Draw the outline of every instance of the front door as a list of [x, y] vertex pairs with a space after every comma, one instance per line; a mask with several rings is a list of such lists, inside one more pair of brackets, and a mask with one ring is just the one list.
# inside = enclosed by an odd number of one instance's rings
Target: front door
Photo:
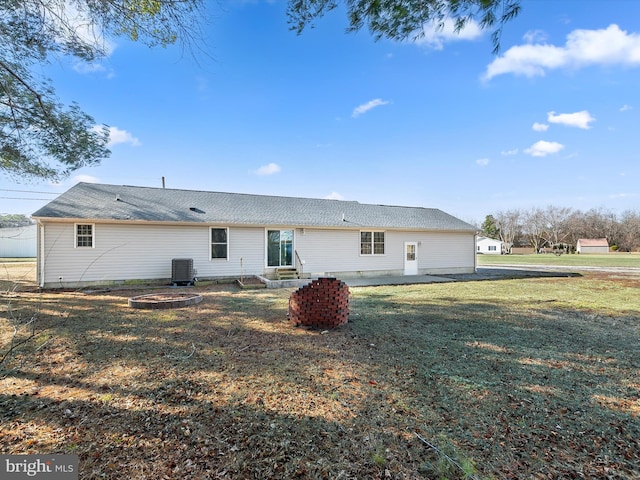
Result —
[[404, 275], [418, 275], [418, 255], [417, 242], [404, 242]]

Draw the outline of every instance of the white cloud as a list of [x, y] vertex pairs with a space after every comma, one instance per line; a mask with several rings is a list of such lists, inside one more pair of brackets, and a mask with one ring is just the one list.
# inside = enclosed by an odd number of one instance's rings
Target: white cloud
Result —
[[557, 142], [550, 142], [541, 140], [537, 142], [527, 149], [524, 152], [532, 156], [537, 157], [544, 157], [548, 155], [557, 153], [563, 149], [564, 149], [564, 145]]
[[376, 107], [388, 104], [389, 102], [378, 98], [370, 101], [355, 108], [352, 113], [352, 118], [356, 118], [361, 115]]
[[589, 124], [595, 120], [588, 111], [584, 110], [579, 112], [564, 114], [555, 114], [555, 112], [548, 112], [547, 120], [551, 123], [561, 124], [567, 126], [575, 127], [583, 129], [590, 129], [591, 127]]
[[540, 30], [530, 30], [524, 34], [523, 39], [527, 44], [540, 43], [546, 41], [547, 35], [544, 31]]
[[512, 149], [510, 150], [506, 150], [499, 152], [504, 156], [511, 156], [516, 155], [520, 152], [519, 151], [518, 149]]
[[549, 126], [549, 125], [536, 122], [532, 125], [532, 128], [534, 131], [543, 132], [548, 130]]
[[333, 192], [331, 193], [325, 197], [324, 197], [325, 199], [336, 200], [344, 200], [344, 196], [337, 192]]
[[278, 165], [274, 163], [269, 163], [269, 164], [262, 166], [253, 172], [254, 173], [258, 175], [271, 175], [277, 173], [281, 171], [281, 167]]
[[477, 22], [471, 20], [466, 23], [465, 27], [458, 32], [455, 31], [455, 21], [451, 19], [445, 19], [441, 25], [435, 22], [428, 23], [424, 27], [421, 36], [415, 40], [415, 44], [436, 50], [442, 50], [446, 42], [458, 41], [462, 40], [471, 41], [476, 39], [482, 36], [482, 30]]
[[610, 193], [609, 198], [613, 199], [617, 199], [619, 198], [623, 199], [630, 198], [634, 198], [638, 196], [638, 194], [634, 193], [619, 193], [617, 194], [611, 194]]
[[82, 74], [86, 74], [102, 72], [106, 71], [106, 68], [102, 64], [95, 62], [82, 62], [78, 61], [72, 67], [75, 72]]
[[77, 183], [81, 182], [88, 183], [99, 183], [100, 181], [98, 178], [93, 176], [81, 174], [73, 177], [72, 181], [74, 184]]
[[[132, 146], [137, 147], [142, 145], [138, 138], [134, 137], [130, 132], [111, 126], [113, 127], [109, 127], [109, 141], [107, 145], [110, 148], [118, 144], [127, 143]], [[101, 126], [96, 126], [92, 130], [100, 132], [102, 128]]]
[[96, 62], [87, 63], [89, 62], [76, 61], [72, 66], [73, 70], [78, 73], [83, 75], [94, 74], [102, 74], [105, 78], [110, 79], [115, 78], [115, 73], [113, 69], [105, 67], [102, 63]]
[[633, 107], [627, 104], [625, 104], [618, 110], [621, 112], [628, 111], [633, 109]]
[[529, 44], [511, 47], [500, 57], [489, 64], [483, 76], [483, 80], [489, 80], [496, 76], [510, 73], [529, 77], [544, 76], [548, 70], [563, 68], [577, 69], [592, 65], [607, 65], [640, 66], [640, 35], [636, 33], [628, 33], [613, 24], [605, 29], [593, 30], [575, 30], [568, 34], [565, 45], [560, 47], [546, 44]]
[[476, 164], [483, 167], [488, 165], [490, 163], [490, 159], [486, 158], [481, 158], [476, 160]]

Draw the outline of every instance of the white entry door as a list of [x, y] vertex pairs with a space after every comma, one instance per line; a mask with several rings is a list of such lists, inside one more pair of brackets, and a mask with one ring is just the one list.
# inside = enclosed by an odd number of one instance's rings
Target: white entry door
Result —
[[404, 242], [404, 275], [418, 275], [418, 253], [417, 242]]

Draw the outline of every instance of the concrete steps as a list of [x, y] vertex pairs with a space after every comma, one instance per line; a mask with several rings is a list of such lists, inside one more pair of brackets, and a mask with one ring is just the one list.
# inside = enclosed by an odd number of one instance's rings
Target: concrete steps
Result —
[[297, 269], [293, 267], [284, 267], [282, 268], [277, 268], [275, 273], [278, 280], [285, 280], [298, 279], [299, 275]]

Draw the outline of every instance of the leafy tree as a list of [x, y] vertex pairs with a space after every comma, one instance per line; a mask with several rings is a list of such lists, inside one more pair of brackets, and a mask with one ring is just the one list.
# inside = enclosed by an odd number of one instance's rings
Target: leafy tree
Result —
[[52, 58], [71, 57], [87, 62], [93, 62], [107, 54], [109, 50], [107, 38], [111, 36], [124, 36], [151, 46], [172, 44], [179, 40], [190, 49], [200, 37], [199, 23], [204, 0], [1, 0], [0, 4], [0, 170], [6, 175], [18, 178], [58, 179], [83, 166], [97, 165], [111, 153], [107, 150], [108, 130], [106, 126], [96, 127], [95, 121], [76, 104], [64, 105], [60, 102], [50, 81], [38, 75], [35, 67], [45, 64]]
[[5, 228], [20, 227], [30, 225], [34, 223], [31, 219], [24, 215], [20, 214], [8, 214], [4, 215], [0, 215], [0, 228]]
[[487, 215], [481, 227], [483, 235], [490, 238], [497, 239], [499, 238], [500, 232], [497, 223], [496, 219], [491, 215]]
[[[343, 0], [349, 20], [348, 32], [360, 31], [365, 25], [376, 39], [386, 38], [396, 40], [416, 40], [423, 36], [425, 24], [432, 24], [443, 30], [446, 20], [454, 20], [456, 32], [462, 30], [469, 21], [476, 20], [483, 29], [493, 28], [492, 38], [495, 52], [499, 50], [501, 33], [503, 25], [517, 16], [521, 11], [520, 0], [421, 0], [417, 1], [405, 0]], [[300, 34], [306, 27], [313, 27], [315, 20], [338, 7], [341, 2], [337, 0], [289, 0], [287, 12], [291, 28]]]

